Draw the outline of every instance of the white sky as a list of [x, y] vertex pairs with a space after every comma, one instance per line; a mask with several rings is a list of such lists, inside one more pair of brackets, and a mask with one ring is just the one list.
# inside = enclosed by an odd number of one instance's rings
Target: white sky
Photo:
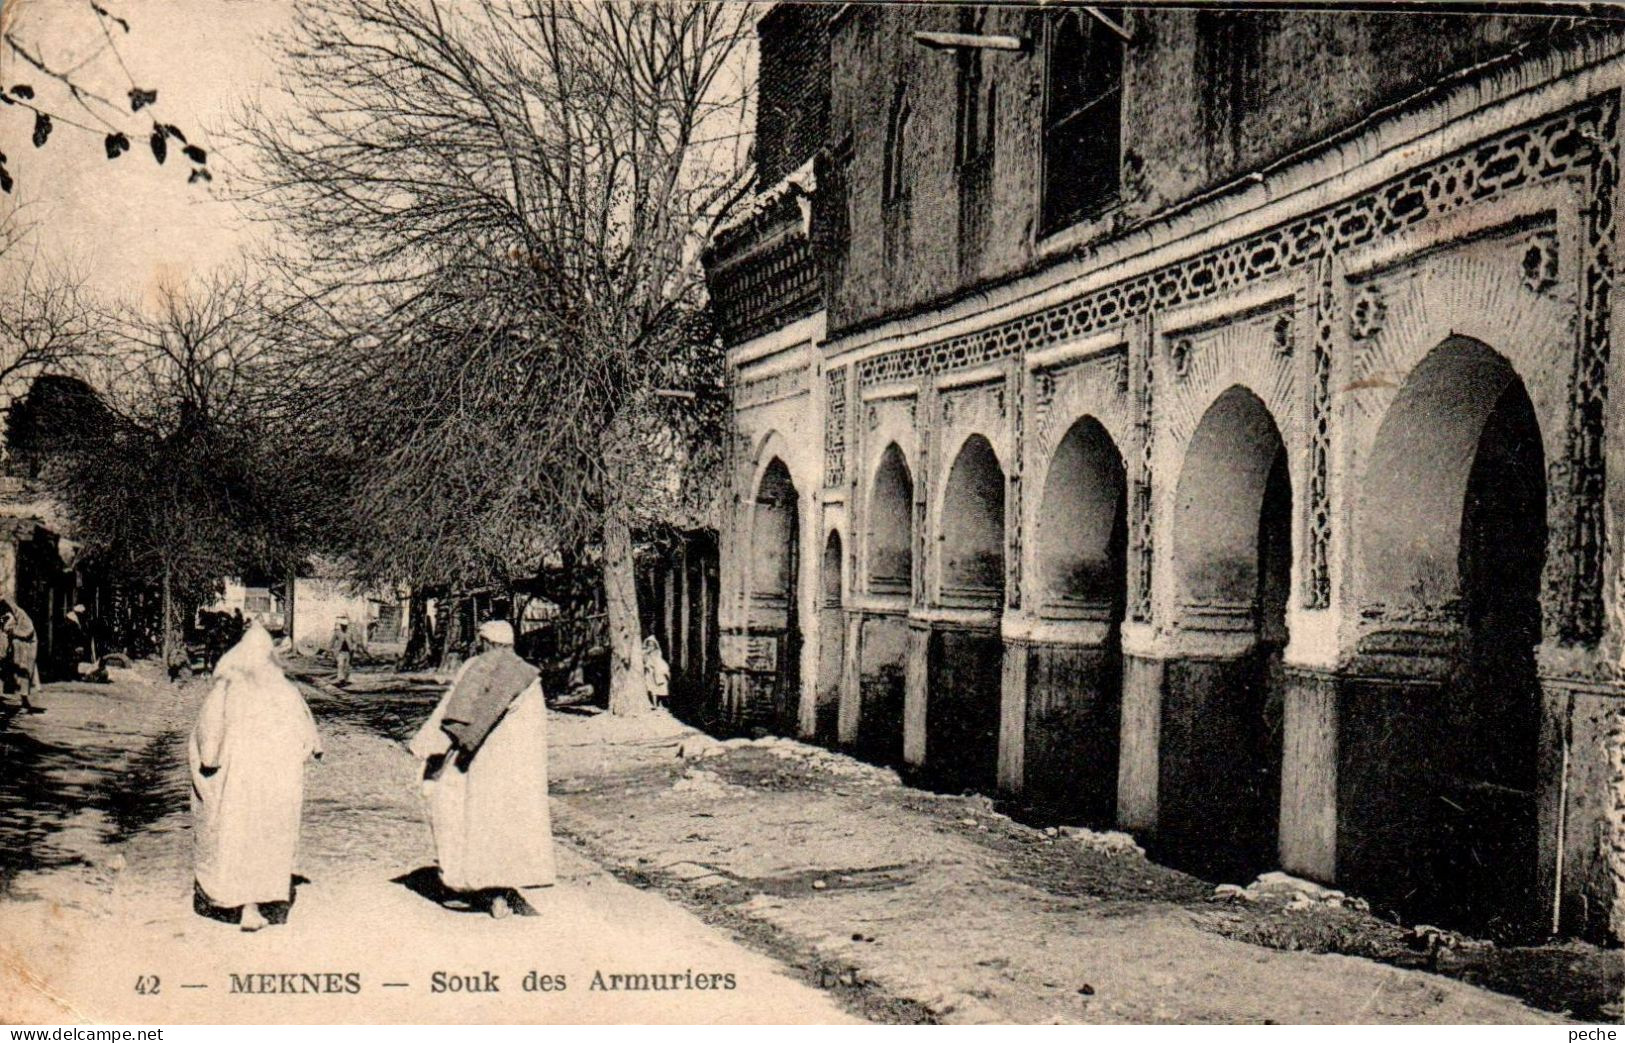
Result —
[[[268, 231], [248, 218], [241, 204], [232, 201], [233, 175], [251, 163], [243, 147], [227, 141], [234, 118], [252, 101], [271, 113], [297, 103], [282, 90], [277, 69], [283, 36], [291, 26], [297, 0], [97, 0], [104, 9], [130, 23], [128, 34], [108, 23], [118, 54], [110, 49], [90, 0], [0, 0], [0, 25], [53, 70], [73, 70], [73, 82], [118, 104], [117, 113], [89, 104], [132, 140], [130, 152], [108, 161], [102, 140], [109, 129], [72, 99], [66, 89], [0, 45], [0, 85], [28, 84], [36, 90], [36, 103], [57, 117], [56, 128], [43, 149], [31, 145], [34, 115], [20, 105], [0, 106], [0, 149], [16, 182], [12, 196], [0, 195], [0, 219], [19, 222], [32, 233], [23, 247], [0, 257], [0, 290], [35, 257], [66, 260], [106, 296], [149, 298], [154, 289], [243, 258]], [[212, 184], [187, 184], [189, 165], [173, 141], [165, 165], [155, 163], [148, 141], [154, 119], [181, 127], [190, 142], [208, 149]], [[132, 115], [127, 96], [132, 82], [158, 92], [158, 105]], [[739, 75], [747, 83], [754, 73], [754, 48], [745, 49]], [[731, 163], [747, 141], [743, 139], [723, 146]], [[68, 120], [94, 128], [94, 132], [69, 127]], [[737, 80], [722, 89], [737, 93]]]
[[[25, 248], [0, 259], [0, 285], [33, 255], [71, 260], [99, 290], [118, 295], [143, 295], [156, 285], [236, 260], [259, 232], [228, 197], [233, 170], [244, 162], [222, 138], [232, 115], [257, 96], [276, 108], [276, 39], [291, 20], [294, 0], [99, 0], [104, 8], [130, 22], [128, 35], [110, 25], [124, 64], [137, 85], [158, 91], [158, 105], [132, 116], [128, 103], [129, 80], [105, 40], [88, 0], [0, 0], [0, 23], [49, 66], [64, 70], [84, 61], [73, 80], [119, 104], [123, 114], [106, 116], [131, 138], [132, 150], [113, 162], [105, 157], [102, 126], [57, 84], [4, 49], [0, 51], [0, 83], [33, 85], [40, 105], [61, 118], [97, 128], [93, 134], [59, 123], [43, 149], [32, 146], [33, 114], [19, 106], [0, 106], [0, 148], [17, 183], [11, 196], [0, 196], [0, 214], [32, 230]], [[207, 148], [214, 184], [187, 184], [188, 163], [173, 143], [165, 166], [155, 163], [148, 142], [153, 118], [179, 126], [191, 142]]]

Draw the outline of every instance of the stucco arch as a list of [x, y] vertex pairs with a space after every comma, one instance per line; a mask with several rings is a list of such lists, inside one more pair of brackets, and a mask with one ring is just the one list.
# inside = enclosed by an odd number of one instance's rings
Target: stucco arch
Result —
[[749, 592], [752, 606], [789, 609], [795, 600], [798, 567], [800, 519], [800, 496], [788, 466], [778, 455], [769, 458], [755, 487], [750, 533]]
[[1005, 568], [1005, 471], [990, 441], [981, 434], [968, 434], [959, 444], [945, 477], [937, 514], [937, 532], [941, 547], [938, 559], [940, 597], [945, 601], [997, 605], [1002, 602]]
[[1043, 608], [1103, 619], [1121, 611], [1125, 578], [1127, 487], [1125, 466], [1120, 452], [1106, 427], [1093, 416], [1082, 416], [1069, 427], [1039, 475], [1042, 492], [1035, 524], [1037, 575]]
[[1356, 495], [1353, 573], [1357, 600], [1364, 610], [1408, 613], [1427, 608], [1443, 610], [1457, 598], [1457, 561], [1461, 546], [1461, 522], [1469, 475], [1487, 422], [1507, 393], [1525, 394], [1523, 382], [1507, 358], [1478, 339], [1456, 336], [1447, 338], [1416, 364], [1391, 402], [1373, 438]]
[[799, 455], [784, 434], [778, 428], [772, 428], [756, 439], [751, 457], [752, 464], [747, 487], [753, 491], [758, 490], [768, 469], [776, 459], [785, 467], [793, 483], [799, 488], [812, 488], [803, 475], [798, 474], [795, 464]]
[[1235, 619], [1236, 627], [1250, 629], [1251, 604], [1257, 595], [1260, 519], [1271, 480], [1285, 480], [1287, 496], [1291, 495], [1290, 474], [1284, 474], [1286, 447], [1273, 413], [1253, 390], [1235, 384], [1214, 398], [1190, 437], [1174, 489], [1172, 576], [1181, 615], [1203, 614], [1249, 616], [1249, 620]]
[[1168, 333], [1157, 339], [1164, 363], [1157, 375], [1157, 398], [1162, 427], [1159, 437], [1168, 453], [1182, 456], [1196, 430], [1220, 397], [1238, 385], [1248, 390], [1265, 406], [1287, 446], [1298, 444], [1300, 433], [1299, 355], [1282, 349], [1298, 334], [1294, 306], [1286, 303], [1229, 317], [1197, 330]]
[[1399, 702], [1380, 704], [1363, 731], [1347, 737], [1365, 756], [1346, 784], [1356, 830], [1380, 840], [1376, 848], [1405, 854], [1400, 875], [1414, 873], [1409, 904], [1414, 913], [1483, 930], [1523, 929], [1542, 914], [1537, 896], [1538, 799], [1542, 693], [1534, 654], [1543, 634], [1542, 573], [1548, 559], [1546, 441], [1535, 406], [1512, 361], [1485, 342], [1457, 336], [1436, 345], [1408, 373], [1377, 428], [1356, 492], [1351, 569], [1362, 627], [1356, 650], [1363, 673], [1427, 687], [1426, 714], [1402, 712]]
[[914, 478], [903, 450], [896, 442], [891, 442], [884, 449], [870, 479], [867, 499], [867, 533], [865, 563], [866, 586], [871, 593], [906, 594], [911, 588], [914, 551]]

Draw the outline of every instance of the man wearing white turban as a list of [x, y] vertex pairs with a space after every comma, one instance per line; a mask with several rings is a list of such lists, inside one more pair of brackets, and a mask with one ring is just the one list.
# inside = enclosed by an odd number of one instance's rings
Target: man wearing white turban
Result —
[[449, 891], [488, 895], [491, 915], [501, 918], [513, 911], [509, 896], [515, 889], [548, 886], [556, 880], [548, 801], [546, 711], [538, 672], [513, 652], [514, 632], [509, 622], [493, 621], [481, 625], [479, 634], [485, 650], [465, 663], [429, 719], [409, 742], [409, 749], [424, 764], [423, 784], [442, 883]]
[[216, 666], [213, 686], [203, 701], [187, 752], [191, 770], [195, 873], [200, 908], [241, 909], [239, 922], [244, 931], [257, 930], [268, 923], [259, 906], [290, 902], [300, 829], [305, 762], [321, 755], [321, 743], [310, 712], [299, 690], [286, 679], [274, 659], [271, 636], [256, 621]]

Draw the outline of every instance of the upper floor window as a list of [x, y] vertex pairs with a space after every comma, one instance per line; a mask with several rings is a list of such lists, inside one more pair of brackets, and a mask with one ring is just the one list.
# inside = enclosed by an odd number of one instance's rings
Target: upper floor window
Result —
[[907, 141], [911, 111], [906, 92], [900, 89], [894, 98], [888, 123], [883, 179], [883, 201], [888, 204], [901, 200], [908, 194], [906, 174]]
[[[956, 145], [956, 162], [962, 168], [992, 156], [996, 105], [996, 83], [984, 77], [983, 49], [979, 47], [961, 47], [958, 52]], [[960, 31], [972, 35], [981, 34], [985, 18], [985, 8], [966, 7], [961, 10]]]
[[1045, 45], [1046, 58], [1041, 230], [1047, 234], [1096, 213], [1115, 201], [1119, 187], [1123, 48], [1120, 36], [1084, 10], [1072, 9], [1053, 12], [1046, 20]]

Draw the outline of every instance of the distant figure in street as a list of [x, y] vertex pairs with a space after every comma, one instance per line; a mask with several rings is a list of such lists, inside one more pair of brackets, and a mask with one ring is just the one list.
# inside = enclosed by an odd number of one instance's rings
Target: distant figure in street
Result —
[[669, 695], [670, 666], [664, 657], [658, 640], [653, 634], [645, 637], [643, 649], [645, 684], [651, 704], [656, 708], [662, 707]]
[[508, 622], [490, 621], [478, 629], [483, 651], [463, 664], [443, 699], [409, 743], [411, 752], [424, 763], [423, 782], [442, 884], [446, 889], [473, 897], [483, 892], [490, 897], [490, 915], [501, 918], [513, 911], [508, 896], [514, 889], [553, 885], [555, 878], [548, 799], [546, 714], [538, 672], [513, 652], [514, 630]]
[[345, 685], [349, 680], [353, 653], [357, 644], [355, 637], [350, 633], [348, 617], [338, 617], [331, 643], [331, 651], [334, 657], [336, 668], [335, 685]]
[[187, 749], [192, 781], [191, 806], [194, 824], [194, 859], [198, 911], [241, 909], [238, 921], [244, 931], [256, 931], [268, 923], [260, 906], [290, 904], [300, 829], [305, 762], [323, 752], [314, 721], [300, 691], [286, 679], [274, 659], [271, 637], [257, 622], [249, 627], [242, 640], [220, 659]]
[[19, 688], [23, 710], [32, 713], [42, 713], [44, 709], [32, 703], [32, 697], [40, 683], [37, 660], [37, 635], [31, 618], [11, 599], [0, 599], [0, 628], [6, 636], [5, 672]]
[[88, 627], [85, 617], [86, 607], [76, 602], [64, 616], [55, 636], [55, 674], [59, 680], [75, 680], [80, 676], [80, 664], [92, 661]]

